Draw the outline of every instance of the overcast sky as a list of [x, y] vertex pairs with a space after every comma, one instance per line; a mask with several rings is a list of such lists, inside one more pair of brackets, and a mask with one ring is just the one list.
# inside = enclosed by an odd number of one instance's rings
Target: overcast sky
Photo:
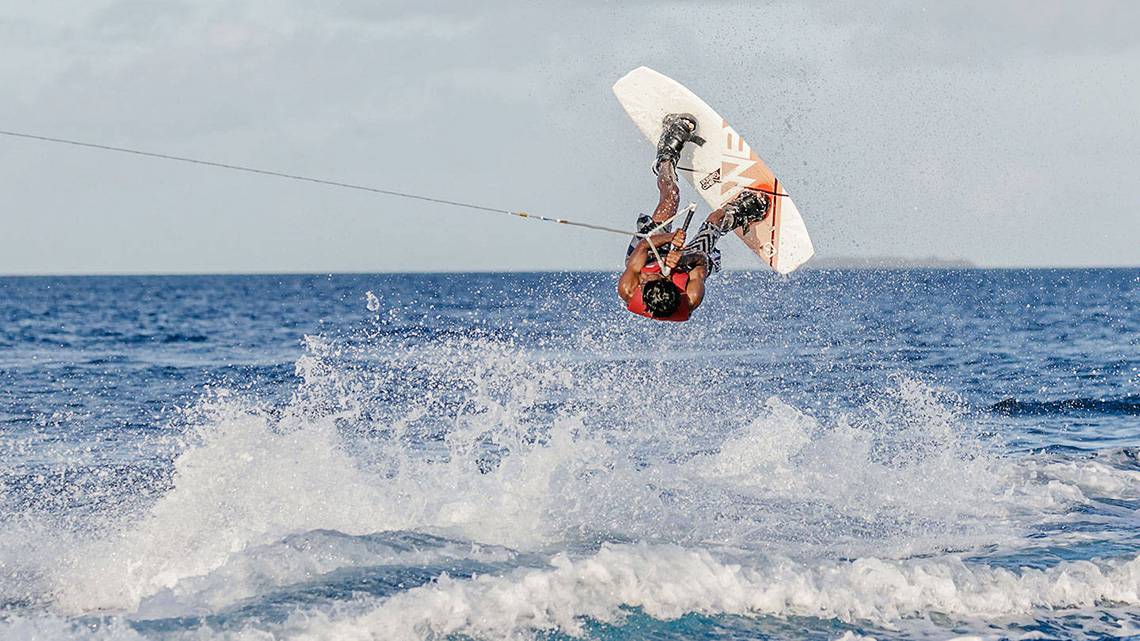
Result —
[[[564, 3], [194, 0], [58, 0], [46, 3], [8, 3], [0, 12], [0, 128], [245, 164], [622, 227], [656, 202], [650, 148], [622, 111], [609, 88], [622, 74], [643, 63], [681, 81], [719, 110], [781, 177], [802, 211], [819, 255], [965, 258], [984, 265], [1139, 265], [1140, 244], [1140, 2], [874, 2], [860, 3], [666, 2]], [[0, 273], [299, 272], [618, 268], [626, 241], [618, 236], [277, 179], [0, 137]], [[755, 268], [761, 264], [732, 239], [725, 239], [728, 268]]]

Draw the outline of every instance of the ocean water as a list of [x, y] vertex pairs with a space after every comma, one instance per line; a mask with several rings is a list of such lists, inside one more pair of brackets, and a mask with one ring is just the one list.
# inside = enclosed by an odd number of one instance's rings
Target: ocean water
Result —
[[1114, 270], [806, 271], [789, 278], [746, 272], [718, 275], [695, 322], [677, 325], [640, 320], [619, 309], [612, 273], [0, 278], [0, 639], [910, 639], [915, 638], [1108, 639], [1140, 636], [1140, 269]]

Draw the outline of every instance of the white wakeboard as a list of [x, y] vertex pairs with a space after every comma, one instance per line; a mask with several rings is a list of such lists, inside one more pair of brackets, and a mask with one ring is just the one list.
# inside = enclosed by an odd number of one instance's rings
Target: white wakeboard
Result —
[[776, 272], [787, 275], [814, 255], [814, 248], [799, 211], [779, 180], [736, 131], [704, 101], [682, 85], [666, 76], [644, 66], [628, 73], [614, 85], [613, 90], [621, 105], [654, 147], [661, 135], [663, 118], [670, 113], [690, 113], [698, 119], [696, 135], [705, 140], [703, 144], [686, 143], [678, 163], [678, 173], [684, 175], [712, 209], [718, 209], [745, 188], [767, 194], [771, 204], [768, 216], [761, 222], [752, 224], [747, 233], [735, 230], [740, 239]]

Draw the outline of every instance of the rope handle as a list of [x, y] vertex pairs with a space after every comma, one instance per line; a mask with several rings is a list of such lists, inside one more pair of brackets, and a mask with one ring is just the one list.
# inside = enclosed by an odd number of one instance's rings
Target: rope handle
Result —
[[[657, 225], [643, 234], [635, 234], [635, 236], [643, 238], [646, 242], [657, 263], [664, 268], [664, 263], [656, 247], [651, 241], [651, 237], [673, 222], [679, 216], [681, 212], [677, 212], [672, 216]], [[695, 208], [695, 204], [691, 204], [691, 207]], [[688, 224], [686, 220], [686, 226]]]
[[[682, 225], [681, 230], [687, 234], [688, 228], [690, 224], [697, 207], [696, 202], [690, 202], [685, 211], [686, 216]], [[669, 277], [672, 270], [662, 262], [662, 273], [665, 277]], [[674, 244], [671, 251], [681, 251], [684, 247]]]

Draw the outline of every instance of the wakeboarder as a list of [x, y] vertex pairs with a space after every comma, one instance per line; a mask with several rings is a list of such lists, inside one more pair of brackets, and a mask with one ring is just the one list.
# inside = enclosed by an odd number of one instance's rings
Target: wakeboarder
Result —
[[637, 221], [637, 233], [627, 249], [625, 269], [618, 282], [617, 293], [630, 312], [656, 320], [671, 321], [687, 321], [703, 301], [707, 276], [719, 271], [721, 255], [716, 245], [721, 235], [763, 220], [768, 214], [769, 200], [765, 194], [746, 190], [709, 215], [690, 243], [686, 244], [685, 229], [672, 230], [672, 219], [676, 217], [679, 203], [679, 189], [676, 177], [677, 162], [685, 144], [695, 140], [697, 121], [691, 114], [670, 114], [664, 118], [664, 128], [658, 143], [653, 169], [657, 176], [659, 201], [652, 215], [640, 215]]

